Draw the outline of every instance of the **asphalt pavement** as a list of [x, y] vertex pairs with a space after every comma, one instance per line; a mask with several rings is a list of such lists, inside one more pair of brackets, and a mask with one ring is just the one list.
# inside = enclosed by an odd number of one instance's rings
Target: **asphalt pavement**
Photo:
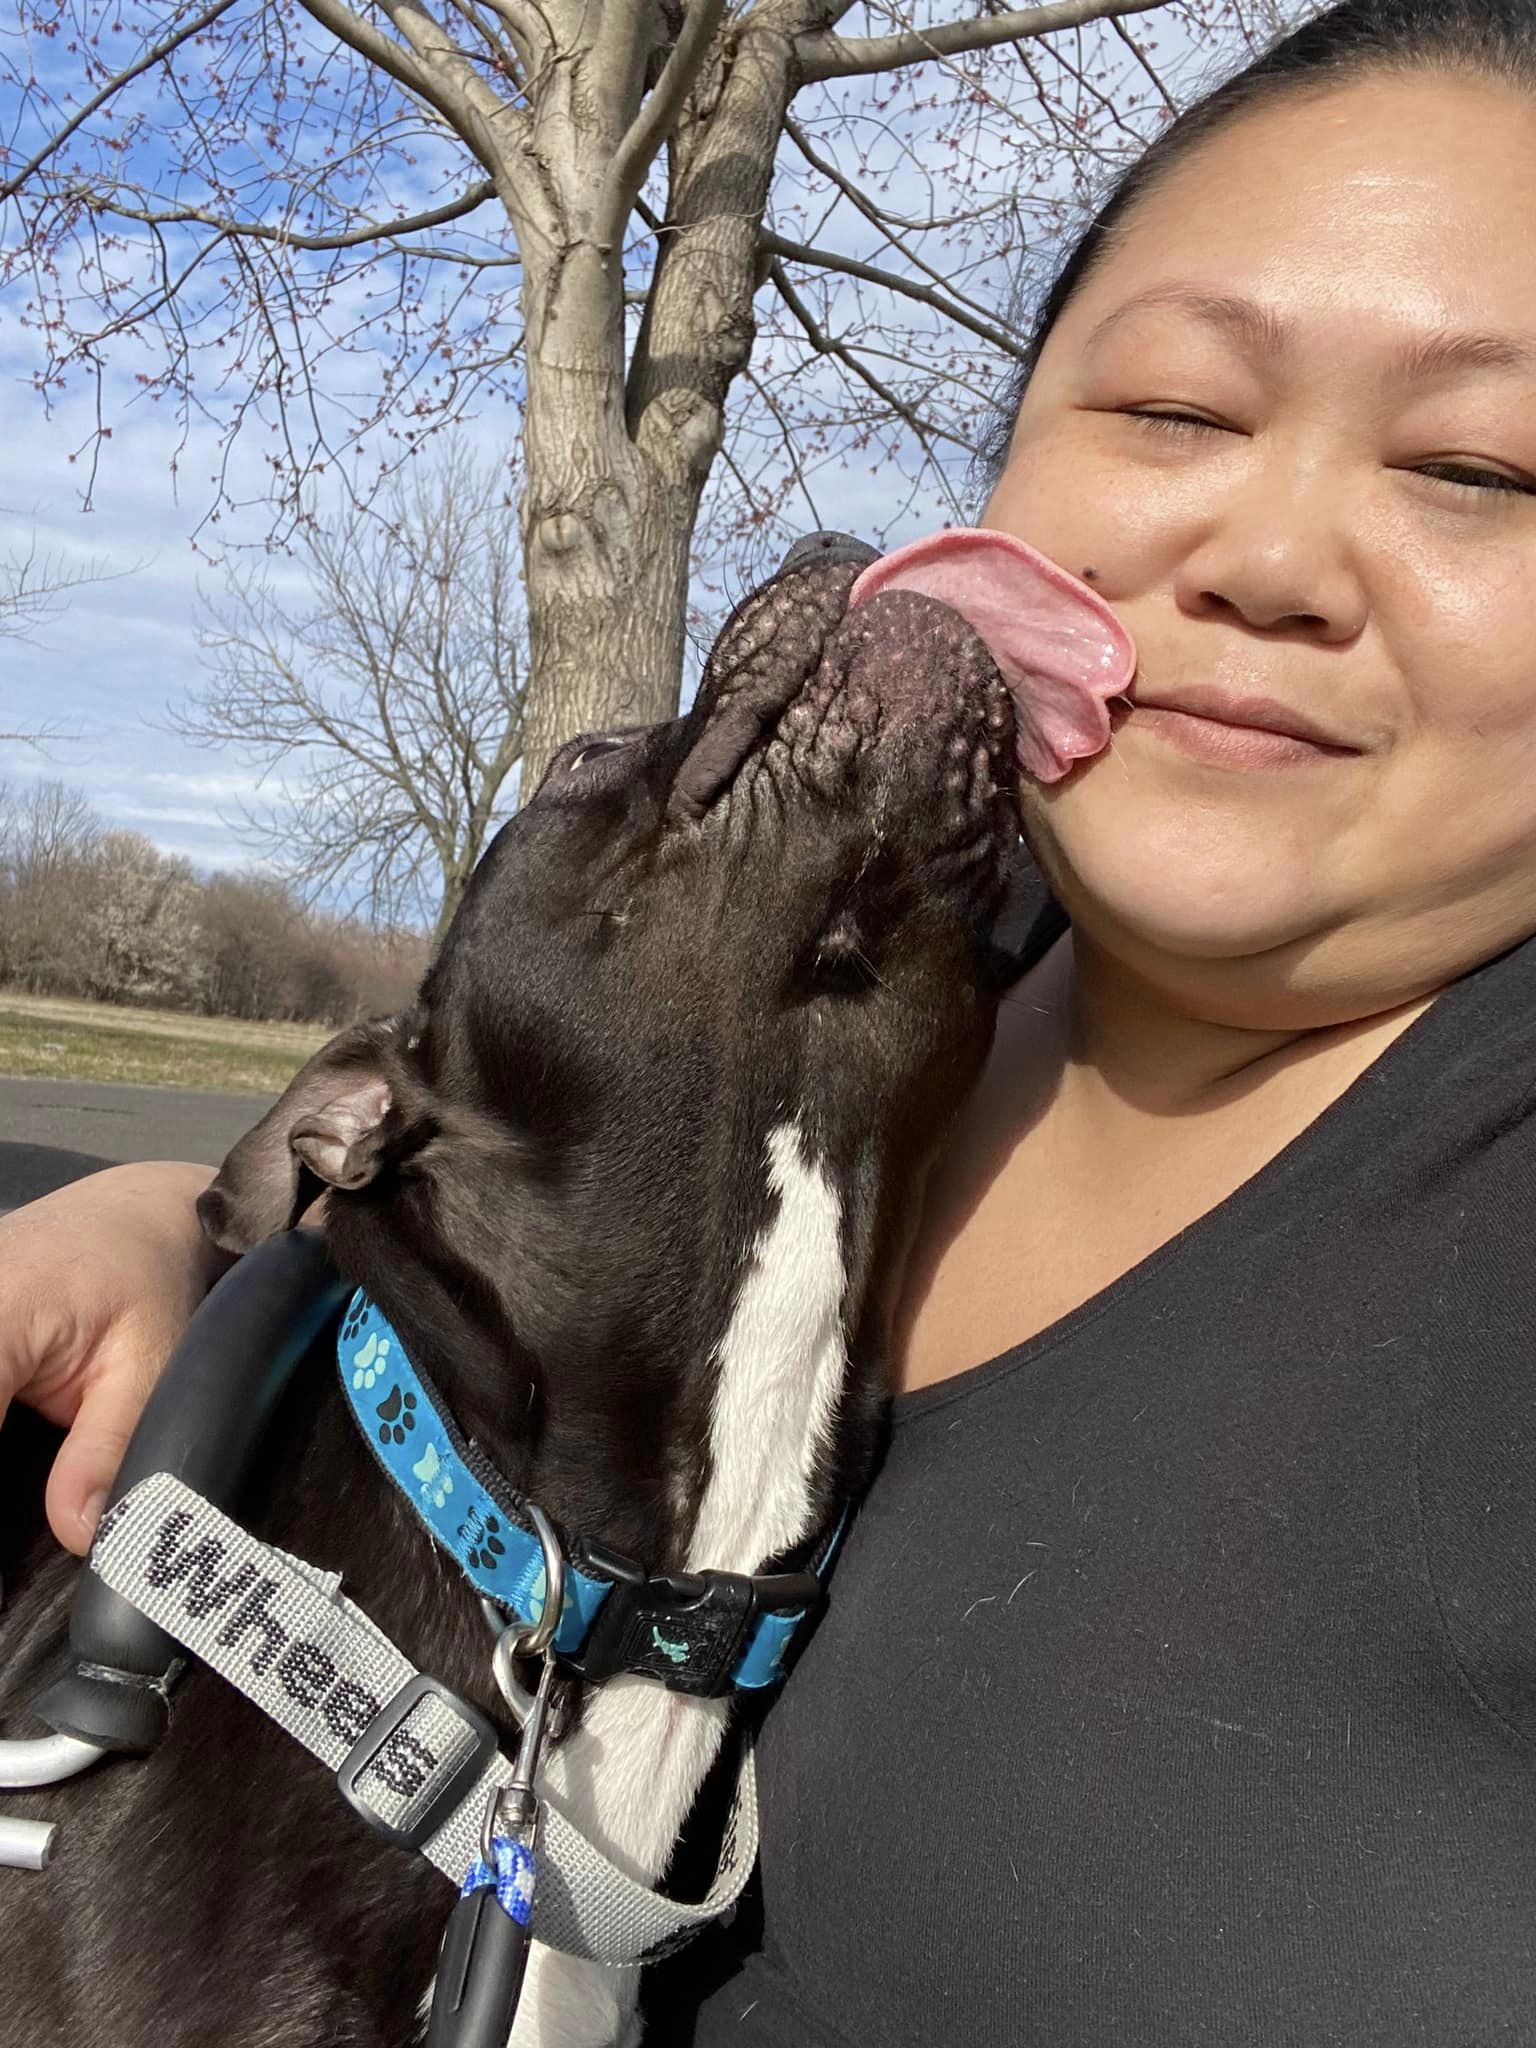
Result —
[[268, 1106], [265, 1098], [130, 1085], [0, 1077], [0, 1213], [108, 1164], [147, 1159], [186, 1159], [215, 1165]]

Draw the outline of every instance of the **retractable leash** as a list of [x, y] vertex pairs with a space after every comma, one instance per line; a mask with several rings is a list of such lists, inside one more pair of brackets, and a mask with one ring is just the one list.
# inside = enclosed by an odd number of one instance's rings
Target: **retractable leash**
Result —
[[555, 1662], [547, 1655], [533, 1710], [525, 1724], [512, 1782], [491, 1795], [482, 1832], [481, 1856], [467, 1875], [461, 1897], [447, 1924], [437, 1970], [426, 2048], [505, 2048], [516, 2014], [527, 1964], [537, 1873], [538, 1801], [534, 1786]]

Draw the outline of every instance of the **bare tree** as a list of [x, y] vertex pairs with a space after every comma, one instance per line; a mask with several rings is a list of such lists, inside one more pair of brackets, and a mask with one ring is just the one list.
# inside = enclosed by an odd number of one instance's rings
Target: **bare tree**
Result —
[[282, 1018], [290, 1013], [289, 992], [295, 933], [302, 923], [302, 912], [289, 887], [278, 877], [254, 873], [213, 875], [202, 888], [198, 909], [201, 953], [205, 964], [204, 995], [211, 1014], [243, 1018]]
[[426, 940], [419, 930], [381, 933], [331, 911], [307, 911], [288, 884], [270, 874], [218, 875], [199, 880], [184, 859], [161, 851], [139, 833], [106, 828], [80, 791], [51, 781], [19, 790], [0, 784], [0, 983], [38, 994], [89, 996], [118, 1003], [161, 1005], [240, 1017], [317, 1021], [337, 1025], [399, 1007], [418, 984], [427, 960]]
[[335, 518], [306, 530], [301, 547], [307, 589], [296, 602], [263, 575], [239, 574], [202, 637], [212, 673], [205, 689], [174, 716], [177, 730], [197, 743], [233, 749], [279, 775], [280, 798], [246, 823], [282, 872], [314, 893], [348, 896], [380, 928], [420, 918], [443, 928], [509, 799], [508, 783], [521, 752], [525, 634], [508, 472], [477, 465], [461, 450], [392, 482], [376, 506], [349, 505]]
[[19, 791], [7, 788], [0, 809], [0, 979], [32, 990], [62, 980], [74, 985], [84, 978], [87, 952], [82, 919], [102, 829], [83, 793], [53, 779]]
[[44, 392], [78, 374], [98, 379], [125, 337], [160, 349], [139, 386], [183, 411], [217, 404], [228, 437], [254, 422], [267, 429], [277, 499], [296, 514], [306, 476], [340, 460], [354, 489], [440, 427], [500, 398], [520, 413], [526, 482], [519, 507], [532, 659], [524, 750], [534, 773], [565, 730], [666, 714], [676, 700], [684, 660], [690, 558], [701, 525], [743, 557], [777, 544], [784, 520], [814, 524], [827, 472], [853, 463], [880, 471], [878, 522], [920, 504], [951, 517], [1005, 363], [1024, 351], [1009, 309], [1013, 276], [1039, 266], [1087, 189], [1166, 118], [1195, 72], [1301, 10], [1301, 0], [776, 0], [127, 0], [19, 0], [19, 30], [0, 49], [22, 120], [0, 152], [0, 204], [11, 203], [0, 268], [42, 339]]

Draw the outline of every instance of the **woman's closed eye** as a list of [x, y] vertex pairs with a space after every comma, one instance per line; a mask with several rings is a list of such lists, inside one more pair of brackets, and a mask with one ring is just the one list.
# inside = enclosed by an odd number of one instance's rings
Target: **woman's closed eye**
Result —
[[[1515, 471], [1496, 468], [1479, 463], [1446, 459], [1402, 466], [1414, 473], [1458, 491], [1490, 495], [1536, 496], [1536, 478]], [[1144, 424], [1151, 431], [1168, 435], [1235, 434], [1243, 430], [1203, 414], [1156, 407], [1126, 407], [1125, 415]]]
[[1527, 476], [1474, 464], [1449, 461], [1441, 461], [1415, 465], [1415, 473], [1458, 490], [1494, 494], [1536, 495], [1536, 480]]
[[1125, 407], [1125, 416], [1142, 422], [1155, 432], [1176, 434], [1182, 431], [1224, 433], [1239, 433], [1240, 429], [1202, 414], [1155, 407]]

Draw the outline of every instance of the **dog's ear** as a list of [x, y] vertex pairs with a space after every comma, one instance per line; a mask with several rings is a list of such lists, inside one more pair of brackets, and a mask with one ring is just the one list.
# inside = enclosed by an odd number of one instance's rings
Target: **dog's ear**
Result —
[[304, 1065], [266, 1115], [234, 1147], [196, 1206], [206, 1234], [223, 1249], [243, 1253], [262, 1240], [292, 1227], [317, 1192], [315, 1180], [344, 1189], [360, 1188], [374, 1177], [385, 1158], [394, 1129], [392, 1073], [412, 1023], [408, 1016], [354, 1025], [336, 1036]]

